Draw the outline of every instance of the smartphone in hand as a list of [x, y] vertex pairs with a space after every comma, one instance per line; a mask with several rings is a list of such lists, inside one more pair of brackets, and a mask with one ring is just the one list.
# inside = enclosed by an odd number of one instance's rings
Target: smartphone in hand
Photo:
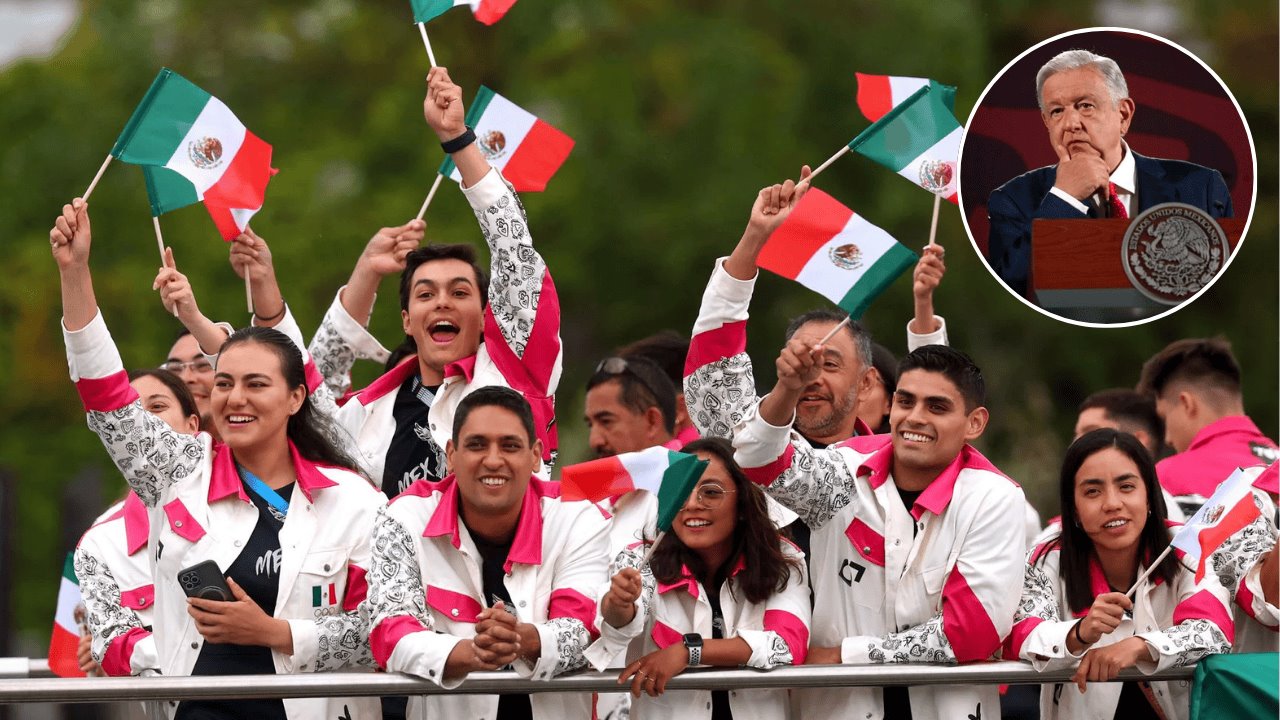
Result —
[[212, 560], [208, 560], [180, 570], [177, 577], [180, 585], [187, 596], [220, 601], [231, 601], [233, 597], [231, 592], [218, 565]]

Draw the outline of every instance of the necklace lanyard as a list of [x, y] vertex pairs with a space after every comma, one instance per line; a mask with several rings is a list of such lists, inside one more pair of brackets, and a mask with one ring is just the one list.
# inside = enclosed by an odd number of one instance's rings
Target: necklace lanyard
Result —
[[279, 515], [281, 519], [287, 515], [289, 504], [283, 497], [254, 474], [246, 469], [238, 466], [239, 471], [244, 482], [249, 488], [270, 505]]

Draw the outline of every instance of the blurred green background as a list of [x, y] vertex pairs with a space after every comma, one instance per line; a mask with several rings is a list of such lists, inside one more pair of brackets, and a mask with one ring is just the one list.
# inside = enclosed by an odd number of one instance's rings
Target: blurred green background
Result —
[[[954, 344], [972, 354], [987, 374], [992, 422], [979, 447], [1024, 487], [1044, 518], [1057, 514], [1052, 484], [1081, 399], [1097, 388], [1133, 385], [1142, 361], [1175, 338], [1221, 334], [1231, 339], [1246, 374], [1246, 408], [1267, 435], [1277, 437], [1277, 8], [1275, 2], [1032, 2], [1028, 0], [896, 1], [523, 0], [496, 27], [481, 26], [464, 9], [448, 13], [429, 26], [435, 53], [469, 97], [482, 82], [567, 132], [578, 144], [546, 193], [524, 196], [532, 232], [557, 281], [564, 311], [565, 369], [558, 402], [563, 462], [586, 457], [581, 390], [596, 360], [621, 344], [667, 327], [689, 333], [712, 261], [736, 243], [757, 189], [823, 160], [868, 124], [856, 110], [854, 71], [931, 77], [959, 87], [956, 112], [963, 122], [988, 80], [1024, 48], [1062, 31], [1094, 25], [1121, 25], [1158, 32], [1197, 52], [1226, 82], [1246, 112], [1260, 159], [1256, 208], [1248, 238], [1225, 278], [1198, 302], [1166, 319], [1131, 329], [1085, 330], [1043, 317], [1006, 295], [981, 266], [954, 207], [944, 207], [937, 237], [948, 249], [948, 275], [936, 298]], [[226, 102], [250, 129], [273, 145], [277, 175], [253, 227], [272, 244], [285, 293], [306, 332], [311, 333], [372, 232], [413, 217], [443, 156], [420, 114], [427, 61], [406, 1], [245, 2], [89, 0], [72, 6], [74, 20], [47, 56], [16, 60], [0, 71], [0, 230], [8, 268], [0, 288], [0, 376], [9, 380], [0, 402], [0, 463], [10, 505], [0, 517], [12, 542], [0, 564], [9, 603], [7, 654], [44, 654], [62, 560], [90, 519], [124, 488], [95, 437], [87, 430], [65, 368], [56, 273], [48, 254], [47, 231], [61, 204], [82, 193], [160, 65], [169, 66]], [[178, 327], [149, 288], [159, 264], [140, 169], [114, 162], [92, 197], [95, 278], [103, 311], [129, 367], [160, 362]], [[885, 169], [852, 155], [823, 175], [818, 185], [913, 248], [927, 239], [932, 199]], [[165, 235], [209, 315], [245, 323], [243, 287], [226, 263], [227, 250], [202, 207], [193, 206], [162, 217]], [[752, 306], [751, 345], [760, 384], [768, 386], [786, 318], [826, 302], [798, 285], [765, 275]], [[429, 239], [483, 243], [468, 207], [452, 183], [445, 183], [427, 216]], [[887, 347], [905, 353], [904, 327], [910, 315], [910, 281], [902, 277], [875, 305], [864, 321]], [[400, 338], [394, 286], [387, 284], [374, 314], [373, 329], [389, 346]], [[377, 375], [373, 366], [358, 368], [357, 384]]]

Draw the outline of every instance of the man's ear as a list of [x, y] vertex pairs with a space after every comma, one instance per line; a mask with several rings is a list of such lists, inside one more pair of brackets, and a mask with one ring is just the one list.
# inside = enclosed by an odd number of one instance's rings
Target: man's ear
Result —
[[403, 332], [407, 335], [411, 335], [410, 326], [409, 314], [406, 309], [401, 311], [402, 319], [402, 326]]
[[1186, 415], [1191, 418], [1196, 418], [1202, 409], [1202, 404], [1199, 397], [1188, 391], [1184, 390], [1179, 392], [1176, 400], [1177, 404], [1181, 407]]
[[1131, 98], [1124, 98], [1117, 103], [1117, 109], [1121, 116], [1121, 135], [1126, 134], [1132, 122], [1137, 107]]
[[982, 435], [989, 421], [989, 411], [984, 407], [978, 407], [969, 413], [966, 419], [965, 432], [965, 441], [970, 443]]
[[446, 474], [452, 474], [454, 465], [453, 459], [455, 450], [455, 447], [452, 439], [446, 441], [445, 455], [446, 459]]
[[535, 439], [531, 449], [536, 459], [534, 470], [536, 472], [542, 469], [543, 447], [541, 439]]
[[[857, 396], [855, 399], [855, 404], [860, 404], [862, 400], [868, 396], [871, 391], [874, 382], [879, 376], [872, 365], [871, 367], [862, 367], [860, 375], [856, 382]], [[876, 372], [876, 376], [873, 377], [872, 372]]]
[[658, 435], [665, 435], [666, 433], [663, 414], [659, 408], [655, 406], [651, 406], [644, 411], [643, 416], [649, 436]]

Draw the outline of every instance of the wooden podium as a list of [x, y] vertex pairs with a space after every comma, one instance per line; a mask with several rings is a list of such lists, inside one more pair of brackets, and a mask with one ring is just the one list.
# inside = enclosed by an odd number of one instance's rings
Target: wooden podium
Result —
[[[1081, 219], [1077, 220], [1034, 220], [1033, 225], [1032, 260], [1029, 283], [1032, 299], [1044, 308], [1069, 317], [1075, 314], [1098, 317], [1116, 310], [1118, 319], [1148, 317], [1173, 307], [1153, 301], [1138, 291], [1128, 279], [1121, 261], [1121, 245], [1130, 222], [1126, 219]], [[1233, 255], [1244, 228], [1245, 220], [1232, 218], [1218, 220], [1226, 235]]]

